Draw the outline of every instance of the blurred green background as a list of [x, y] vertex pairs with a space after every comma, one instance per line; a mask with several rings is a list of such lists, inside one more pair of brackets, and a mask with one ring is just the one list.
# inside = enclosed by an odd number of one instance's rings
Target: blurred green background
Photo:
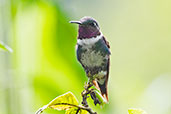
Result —
[[[92, 101], [90, 101], [92, 108], [100, 114], [127, 114], [127, 109], [132, 107], [137, 108], [141, 108], [145, 110], [150, 114], [171, 114], [171, 0], [87, 0], [0, 0], [0, 40], [7, 44], [13, 49], [13, 53], [10, 53], [2, 51], [0, 53], [0, 114], [33, 114], [39, 108], [48, 103], [57, 96], [70, 91], [75, 94], [80, 102], [81, 98], [80, 94], [83, 89], [84, 83], [87, 79], [81, 66], [76, 59], [75, 48], [78, 26], [67, 23], [71, 20], [78, 20], [84, 16], [92, 16], [98, 21], [102, 32], [110, 43], [112, 52], [109, 82], [109, 103], [104, 108], [94, 107]], [[64, 114], [64, 111], [56, 111], [48, 109], [43, 114]]]

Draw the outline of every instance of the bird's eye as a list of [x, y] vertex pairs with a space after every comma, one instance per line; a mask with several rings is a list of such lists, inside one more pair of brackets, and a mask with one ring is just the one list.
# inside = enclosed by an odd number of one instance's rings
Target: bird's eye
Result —
[[92, 22], [94, 23], [90, 23], [91, 26], [96, 26], [96, 23]]

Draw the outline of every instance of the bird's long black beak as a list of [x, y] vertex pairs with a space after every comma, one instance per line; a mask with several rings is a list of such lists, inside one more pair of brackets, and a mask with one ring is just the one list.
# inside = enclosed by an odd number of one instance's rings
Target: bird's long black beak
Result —
[[82, 23], [79, 21], [70, 21], [70, 23], [73, 23], [81, 25]]

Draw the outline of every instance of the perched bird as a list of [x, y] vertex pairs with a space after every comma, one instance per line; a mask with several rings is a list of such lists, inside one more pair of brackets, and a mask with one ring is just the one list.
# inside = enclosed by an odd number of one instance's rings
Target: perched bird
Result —
[[101, 34], [99, 26], [98, 24], [95, 19], [94, 19], [91, 17], [84, 17], [79, 20], [81, 21], [70, 21], [70, 23], [74, 23], [79, 25], [78, 35], [77, 40], [76, 50], [77, 54], [77, 58], [80, 63], [84, 69], [89, 79], [90, 80], [91, 80], [93, 84], [96, 88], [100, 89], [102, 95], [105, 100], [108, 101], [107, 85], [108, 81], [109, 73], [110, 53], [111, 55], [109, 48], [110, 48], [109, 44], [106, 40], [102, 33]]

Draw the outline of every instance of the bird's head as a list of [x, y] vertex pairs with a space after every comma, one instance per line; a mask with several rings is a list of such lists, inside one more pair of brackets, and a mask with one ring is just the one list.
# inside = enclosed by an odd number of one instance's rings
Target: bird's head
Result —
[[101, 34], [100, 31], [100, 29], [97, 22], [96, 21], [96, 20], [91, 17], [86, 17], [88, 16], [81, 18], [80, 21], [70, 21], [70, 23], [80, 24], [79, 25], [79, 33], [78, 38], [82, 39], [86, 38], [90, 38], [95, 37]]

